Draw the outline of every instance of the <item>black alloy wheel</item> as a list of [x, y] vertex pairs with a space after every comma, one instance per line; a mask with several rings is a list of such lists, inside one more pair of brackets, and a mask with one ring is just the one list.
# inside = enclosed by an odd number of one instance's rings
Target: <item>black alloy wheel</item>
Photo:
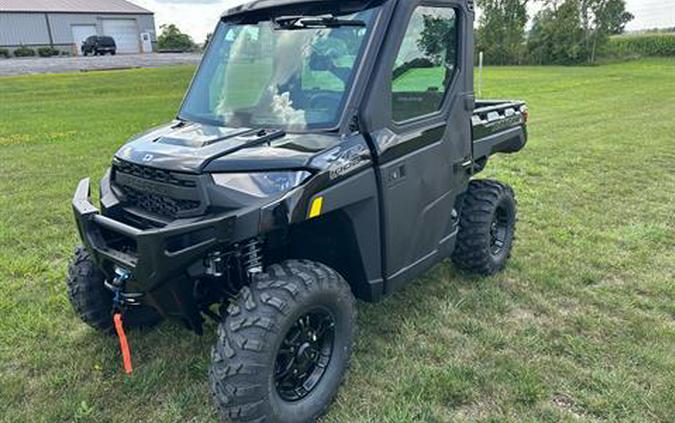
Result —
[[317, 309], [300, 317], [289, 331], [277, 353], [275, 372], [275, 385], [278, 393], [284, 401], [296, 401], [305, 398], [320, 382], [331, 360], [335, 335], [335, 321], [330, 312], [324, 309]]
[[498, 257], [502, 252], [506, 244], [510, 229], [510, 223], [511, 221], [508, 210], [504, 206], [500, 206], [496, 209], [490, 228], [490, 250], [495, 257]]

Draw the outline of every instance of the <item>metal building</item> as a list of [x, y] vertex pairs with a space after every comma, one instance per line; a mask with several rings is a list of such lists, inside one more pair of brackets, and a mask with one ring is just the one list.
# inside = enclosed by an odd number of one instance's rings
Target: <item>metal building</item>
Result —
[[156, 40], [155, 20], [153, 12], [123, 0], [0, 0], [0, 48], [14, 49], [23, 46], [34, 48], [50, 46], [72, 54], [80, 54], [81, 43], [90, 35], [106, 35], [114, 37], [119, 54], [130, 53], [151, 52]]

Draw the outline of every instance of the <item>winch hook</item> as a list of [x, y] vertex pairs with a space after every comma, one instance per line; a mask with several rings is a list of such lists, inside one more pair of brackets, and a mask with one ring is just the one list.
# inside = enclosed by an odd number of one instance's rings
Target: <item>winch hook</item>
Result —
[[118, 337], [120, 345], [120, 349], [123, 357], [123, 362], [126, 374], [130, 375], [133, 371], [130, 349], [129, 346], [124, 329], [122, 315], [122, 307], [124, 303], [122, 295], [126, 282], [130, 279], [131, 273], [123, 269], [117, 268], [115, 271], [116, 275], [112, 283], [113, 289], [113, 321], [116, 333]]

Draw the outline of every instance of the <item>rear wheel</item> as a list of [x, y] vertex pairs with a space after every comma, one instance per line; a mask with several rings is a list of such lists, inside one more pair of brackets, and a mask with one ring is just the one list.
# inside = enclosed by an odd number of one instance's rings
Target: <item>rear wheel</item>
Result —
[[[70, 302], [79, 318], [85, 323], [95, 329], [104, 332], [112, 332], [113, 327], [112, 312], [112, 294], [105, 286], [105, 277], [100, 271], [91, 257], [84, 247], [78, 247], [69, 265], [67, 281], [68, 295]], [[149, 327], [158, 323], [161, 319], [160, 315], [152, 308], [142, 306], [126, 309], [124, 316], [124, 324], [128, 327]]]
[[228, 308], [228, 316], [219, 326], [217, 343], [213, 349], [209, 377], [215, 402], [223, 418], [235, 422], [255, 422], [264, 421], [288, 423], [312, 422], [325, 413], [337, 391], [349, 366], [356, 327], [356, 313], [355, 300], [347, 283], [338, 273], [322, 264], [306, 261], [289, 261], [279, 265], [273, 265], [249, 287], [245, 287], [237, 301]]
[[465, 271], [486, 276], [493, 275], [504, 269], [511, 253], [514, 237], [517, 212], [515, 196], [512, 187], [490, 180], [475, 180], [470, 182], [469, 187], [464, 197], [460, 219], [460, 227], [455, 251], [453, 255], [453, 261], [457, 267]]

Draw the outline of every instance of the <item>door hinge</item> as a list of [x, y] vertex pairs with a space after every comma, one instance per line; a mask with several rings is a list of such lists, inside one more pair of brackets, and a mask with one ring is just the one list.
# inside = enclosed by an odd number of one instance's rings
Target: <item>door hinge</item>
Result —
[[474, 109], [475, 111], [476, 103], [475, 96], [472, 94], [470, 94], [465, 97], [465, 109], [470, 112], [473, 113]]
[[350, 120], [348, 128], [350, 132], [355, 133], [360, 131], [360, 123], [359, 119], [357, 115], [353, 115], [351, 119]]

